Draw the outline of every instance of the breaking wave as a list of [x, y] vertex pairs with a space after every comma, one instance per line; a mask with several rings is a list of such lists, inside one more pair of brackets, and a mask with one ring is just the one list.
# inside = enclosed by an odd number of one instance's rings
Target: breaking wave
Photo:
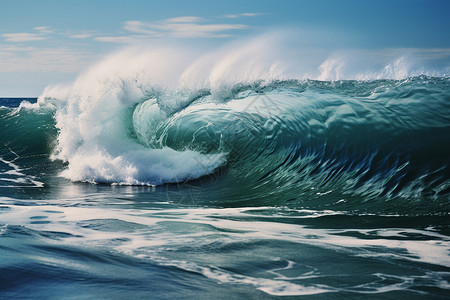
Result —
[[133, 48], [108, 57], [69, 85], [47, 87], [37, 104], [25, 104], [2, 118], [2, 122], [30, 122], [40, 114], [53, 133], [37, 140], [45, 142], [53, 158], [67, 163], [60, 175], [75, 181], [132, 185], [157, 185], [186, 182], [207, 176], [218, 179], [217, 186], [230, 202], [245, 198], [246, 205], [253, 202], [300, 206], [305, 207], [341, 205], [348, 209], [354, 208], [353, 198], [364, 196], [368, 208], [374, 203], [396, 198], [429, 211], [447, 211], [450, 185], [449, 175], [450, 131], [450, 79], [437, 71], [424, 72], [411, 65], [402, 57], [370, 67], [365, 73], [348, 71], [343, 61], [329, 56], [309, 70], [302, 70], [302, 60], [291, 55], [280, 55], [281, 48], [270, 38], [252, 40], [242, 45], [233, 44], [219, 50], [202, 53], [175, 47]]

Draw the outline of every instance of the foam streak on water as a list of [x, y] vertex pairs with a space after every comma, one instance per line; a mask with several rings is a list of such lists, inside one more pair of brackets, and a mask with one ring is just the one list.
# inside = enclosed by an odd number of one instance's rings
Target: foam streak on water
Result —
[[[385, 293], [389, 291], [410, 289], [426, 280], [428, 285], [449, 288], [444, 278], [450, 273], [426, 273], [426, 264], [450, 268], [447, 258], [450, 239], [430, 228], [420, 230], [405, 228], [364, 229], [360, 228], [332, 229], [319, 229], [302, 225], [302, 220], [321, 219], [346, 215], [335, 211], [310, 211], [268, 207], [216, 209], [206, 208], [166, 208], [169, 204], [157, 203], [144, 209], [122, 209], [126, 202], [118, 201], [108, 208], [71, 206], [61, 207], [42, 203], [38, 206], [15, 206], [15, 199], [2, 199], [2, 221], [9, 225], [2, 227], [2, 235], [11, 237], [11, 231], [17, 224], [47, 235], [42, 242], [59, 247], [63, 245], [85, 245], [89, 248], [106, 247], [113, 251], [148, 260], [158, 265], [174, 267], [201, 275], [223, 284], [250, 285], [271, 295], [304, 295], [331, 292], [372, 293]], [[331, 252], [348, 260], [369, 260], [380, 264], [353, 285], [342, 287], [321, 283], [324, 279], [336, 276], [350, 276], [351, 271], [329, 269], [317, 262], [305, 260], [301, 252], [311, 248], [323, 253]], [[389, 262], [411, 268], [412, 273], [399, 276], [389, 273]], [[270, 244], [274, 247], [279, 243], [289, 247], [283, 251], [275, 252], [268, 256], [263, 255], [263, 245]], [[252, 270], [236, 269], [238, 264], [255, 263], [259, 258], [269, 265]], [[391, 284], [383, 284], [382, 280], [391, 280]], [[237, 257], [232, 253], [237, 252], [244, 256]], [[198, 251], [204, 255], [193, 255]], [[281, 223], [275, 220], [282, 217]], [[339, 260], [332, 263], [342, 264]]]
[[[26, 171], [22, 169], [17, 165], [13, 163], [19, 157], [14, 151], [10, 150], [10, 152], [16, 157], [12, 160], [8, 161], [0, 157], [0, 163], [2, 163], [2, 171], [0, 174], [0, 186], [5, 188], [10, 187], [8, 188], [20, 187], [24, 185], [28, 187], [43, 187], [43, 183], [36, 180], [35, 176], [28, 175], [23, 171]], [[18, 185], [11, 185], [5, 184], [2, 182], [10, 182]]]

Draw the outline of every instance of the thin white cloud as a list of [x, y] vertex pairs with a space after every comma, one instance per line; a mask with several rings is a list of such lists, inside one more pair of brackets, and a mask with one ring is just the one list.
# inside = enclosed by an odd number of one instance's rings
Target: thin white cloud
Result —
[[[96, 41], [112, 43], [131, 43], [150, 38], [168, 37], [181, 38], [223, 38], [232, 36], [232, 31], [249, 29], [249, 25], [223, 22], [219, 23], [214, 22], [209, 19], [193, 16], [182, 16], [154, 22], [146, 22], [133, 20], [127, 21], [123, 24], [123, 29], [130, 33], [127, 35], [115, 35], [107, 36], [95, 31], [81, 31], [77, 32], [71, 31], [61, 32], [46, 26], [37, 26], [32, 29], [36, 32], [30, 33], [7, 33], [0, 35], [7, 42], [28, 42], [48, 39], [53, 34], [67, 37], [73, 39], [86, 39], [90, 38]], [[257, 13], [245, 13], [238, 16], [251, 16], [258, 15]]]
[[92, 34], [74, 34], [72, 35], [68, 35], [68, 37], [76, 39], [84, 39], [92, 37]]
[[0, 72], [61, 72], [66, 73], [79, 72], [91, 62], [94, 60], [94, 57], [85, 53], [75, 51], [65, 48], [57, 48], [17, 47], [11, 46], [13, 47], [0, 47]]
[[33, 51], [37, 49], [36, 47], [30, 47], [12, 46], [3, 46], [2, 44], [1, 51], [2, 52], [20, 52]]
[[179, 17], [166, 19], [165, 22], [172, 23], [192, 23], [199, 22], [203, 21], [203, 18], [192, 16], [186, 16], [182, 17]]
[[100, 35], [100, 34], [98, 31], [94, 30], [83, 30], [81, 31], [71, 30], [69, 31], [64, 31], [60, 32], [61, 35], [72, 39], [84, 39], [93, 38]]
[[230, 14], [222, 16], [225, 18], [234, 18], [232, 19], [237, 18], [241, 15], [236, 14]]
[[1, 35], [5, 40], [7, 42], [26, 42], [44, 40], [48, 38], [48, 34], [54, 33], [55, 32], [48, 27], [44, 26], [38, 26], [33, 28], [34, 31], [37, 31], [37, 33], [6, 33]]
[[233, 30], [238, 30], [247, 29], [248, 27], [247, 25], [239, 24], [212, 24], [208, 25], [192, 24], [168, 24], [161, 29], [168, 31], [171, 36], [178, 37], [217, 37], [230, 36], [230, 34], [224, 34], [218, 32]]
[[117, 43], [130, 43], [135, 42], [143, 38], [140, 36], [135, 36], [131, 35], [133, 36], [101, 36], [93, 38], [95, 39], [95, 40], [100, 42]]
[[244, 16], [251, 17], [263, 15], [263, 13], [242, 13], [241, 16]]
[[180, 23], [164, 22], [159, 24], [145, 23], [144, 22], [143, 26], [154, 29], [166, 35], [176, 37], [214, 37], [220, 32], [232, 30], [240, 30], [248, 28], [248, 25], [238, 24], [209, 24], [187, 23]]
[[48, 34], [53, 33], [55, 32], [48, 27], [44, 26], [37, 26], [39, 27], [34, 27], [33, 30], [35, 30], [42, 34]]
[[263, 13], [241, 13], [239, 14], [229, 14], [222, 16], [225, 18], [233, 18], [233, 19], [241, 17], [253, 17], [257, 16], [264, 15]]
[[[165, 36], [181, 38], [215, 37], [218, 38], [232, 36], [228, 31], [239, 30], [243, 30], [249, 28], [249, 25], [239, 24], [206, 23], [208, 21], [200, 17], [188, 16], [182, 16], [184, 17], [171, 18], [156, 22], [128, 21], [124, 23], [124, 29], [132, 33], [145, 35], [148, 37], [158, 37]], [[125, 37], [117, 37], [121, 40], [126, 41]], [[103, 41], [109, 41], [111, 40], [100, 39]]]
[[159, 32], [154, 30], [152, 24], [139, 21], [128, 21], [124, 23], [124, 29], [131, 32], [140, 34], [153, 35], [157, 35], [161, 34]]
[[43, 40], [47, 39], [47, 37], [40, 34], [28, 33], [8, 33], [0, 35], [5, 38], [5, 41], [10, 42], [25, 42]]

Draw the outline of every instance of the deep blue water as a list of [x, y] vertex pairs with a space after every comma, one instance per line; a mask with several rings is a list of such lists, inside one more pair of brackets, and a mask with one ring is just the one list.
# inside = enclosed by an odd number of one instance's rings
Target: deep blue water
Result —
[[23, 101], [27, 101], [31, 103], [36, 103], [36, 102], [38, 98], [31, 98], [24, 97], [20, 98], [0, 98], [0, 104], [1, 106], [10, 107], [19, 107], [20, 105]]

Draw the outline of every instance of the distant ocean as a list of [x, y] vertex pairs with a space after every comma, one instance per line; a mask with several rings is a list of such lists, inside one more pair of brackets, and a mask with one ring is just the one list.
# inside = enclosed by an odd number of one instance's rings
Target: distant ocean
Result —
[[145, 73], [133, 72], [118, 76], [105, 67], [106, 77], [99, 77], [95, 70], [68, 87], [49, 88], [37, 99], [0, 99], [0, 299], [270, 299], [279, 296], [312, 299], [443, 299], [449, 297], [450, 250], [450, 78], [445, 76], [408, 76], [402, 79], [377, 79], [324, 81], [290, 78], [244, 80], [234, 77], [197, 88], [156, 82]]
[[28, 102], [32, 103], [36, 103], [38, 98], [31, 98], [23, 97], [19, 98], [15, 97], [17, 98], [0, 98], [0, 105], [6, 107], [15, 107], [13, 108], [19, 107], [21, 103], [25, 101]]

